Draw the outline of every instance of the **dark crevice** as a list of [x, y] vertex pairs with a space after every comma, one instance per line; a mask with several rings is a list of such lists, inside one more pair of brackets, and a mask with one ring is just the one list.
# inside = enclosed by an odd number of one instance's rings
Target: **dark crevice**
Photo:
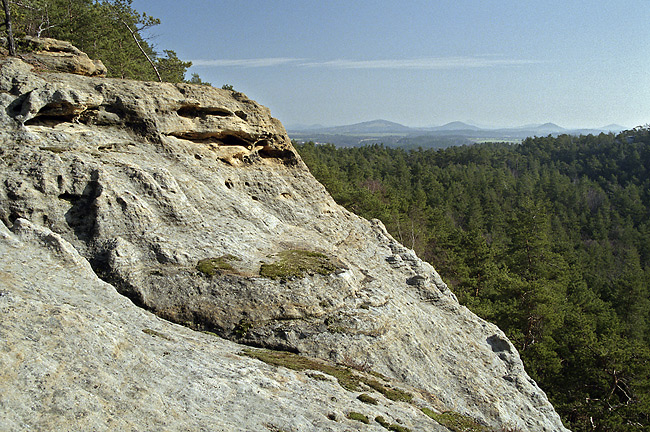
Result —
[[203, 117], [208, 116], [229, 117], [235, 115], [233, 112], [224, 108], [212, 107], [185, 106], [184, 106], [180, 108], [177, 112], [180, 116], [188, 118]]
[[293, 151], [286, 149], [279, 149], [268, 147], [264, 147], [258, 152], [261, 157], [266, 158], [273, 158], [282, 160], [285, 164], [290, 165], [294, 165], [298, 163], [298, 159]]
[[58, 125], [62, 123], [72, 123], [74, 116], [58, 116], [40, 115], [28, 120], [24, 124], [28, 126], [48, 126], [52, 127]]
[[238, 136], [229, 134], [224, 136], [220, 138], [220, 141], [224, 144], [222, 145], [231, 146], [242, 146], [247, 147], [251, 145], [253, 143], [250, 141]]
[[96, 214], [95, 199], [101, 195], [103, 188], [96, 179], [88, 183], [81, 195], [66, 193], [60, 194], [59, 198], [69, 201], [72, 204], [70, 208], [65, 214], [65, 219], [68, 225], [73, 231], [78, 239], [87, 242], [93, 237], [96, 223]]
[[225, 146], [239, 146], [248, 148], [253, 145], [254, 141], [237, 135], [231, 134], [198, 133], [171, 133], [170, 135], [200, 144], [205, 144], [212, 143]]
[[493, 335], [487, 338], [487, 342], [495, 353], [504, 352], [511, 352], [511, 346], [509, 342], [498, 335]]

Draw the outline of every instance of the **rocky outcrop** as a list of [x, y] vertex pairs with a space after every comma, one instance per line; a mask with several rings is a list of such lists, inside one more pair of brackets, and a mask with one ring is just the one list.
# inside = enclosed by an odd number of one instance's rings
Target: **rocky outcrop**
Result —
[[107, 70], [101, 60], [93, 60], [86, 54], [68, 42], [49, 38], [38, 38], [29, 36], [25, 36], [23, 39], [19, 40], [19, 44], [24, 52], [21, 56], [22, 60], [40, 69], [52, 71], [65, 72], [89, 76], [106, 76]]
[[[379, 373], [421, 392], [416, 405], [438, 411], [453, 410], [495, 428], [556, 431], [565, 430], [545, 395], [525, 372], [517, 351], [497, 327], [480, 319], [459, 304], [433, 268], [393, 239], [379, 221], [365, 221], [337, 205], [310, 173], [295, 152], [281, 124], [270, 116], [268, 110], [236, 92], [194, 85], [135, 82], [31, 71], [31, 67], [17, 59], [4, 59], [0, 76], [0, 121], [4, 127], [0, 133], [0, 220], [7, 226], [42, 226], [89, 263], [94, 272], [138, 305], [167, 320], [238, 342], [296, 353]], [[176, 340], [205, 340], [189, 331], [158, 320], [159, 327], [143, 324]], [[253, 361], [223, 355], [217, 366], [230, 371]], [[149, 338], [139, 334], [128, 342], [145, 356]], [[209, 375], [215, 367], [197, 356], [191, 383], [205, 366]], [[65, 337], [95, 338], [99, 335], [75, 330]], [[152, 317], [123, 303], [124, 314]], [[231, 352], [237, 346], [219, 339], [214, 343]], [[177, 394], [164, 393], [151, 397], [163, 402]], [[295, 387], [287, 386], [280, 397], [288, 397]], [[88, 295], [85, 305], [89, 308], [95, 295]], [[292, 383], [300, 381], [299, 373], [288, 380]], [[436, 430], [415, 425], [416, 430]], [[111, 287], [96, 281], [105, 291]]]

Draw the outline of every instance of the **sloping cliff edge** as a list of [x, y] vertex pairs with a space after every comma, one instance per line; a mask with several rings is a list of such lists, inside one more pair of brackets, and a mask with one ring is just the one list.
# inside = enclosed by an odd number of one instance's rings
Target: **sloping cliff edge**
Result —
[[[526, 373], [516, 350], [499, 329], [460, 306], [433, 268], [389, 236], [380, 221], [366, 221], [338, 206], [311, 175], [294, 150], [281, 124], [263, 107], [236, 92], [195, 85], [136, 82], [39, 70], [18, 59], [0, 59], [0, 230], [0, 310], [1, 314], [0, 426], [5, 430], [99, 429], [236, 430], [384, 430], [390, 423], [414, 430], [447, 430], [421, 411], [459, 413], [496, 430], [566, 431], [544, 393]], [[357, 374], [374, 373], [381, 385], [359, 378], [351, 385], [311, 364], [294, 371], [247, 357], [242, 344], [296, 353]], [[369, 425], [349, 418], [350, 412], [362, 413], [370, 419]], [[369, 395], [377, 404], [358, 401], [360, 392]], [[411, 396], [395, 399], [388, 388]], [[373, 421], [379, 415], [388, 423]]]

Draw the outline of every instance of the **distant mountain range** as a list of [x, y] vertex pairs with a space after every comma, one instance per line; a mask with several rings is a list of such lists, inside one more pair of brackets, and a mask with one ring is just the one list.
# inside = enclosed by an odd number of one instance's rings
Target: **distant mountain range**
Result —
[[312, 141], [322, 143], [330, 143], [341, 146], [356, 146], [377, 143], [382, 143], [389, 146], [412, 148], [442, 148], [451, 146], [490, 141], [518, 142], [528, 137], [566, 134], [579, 135], [606, 133], [612, 132], [616, 133], [627, 129], [623, 126], [613, 124], [599, 128], [566, 129], [554, 123], [534, 124], [511, 128], [500, 128], [494, 129], [484, 128], [458, 121], [451, 122], [441, 126], [417, 128], [410, 127], [394, 122], [379, 119], [365, 122], [341, 126], [325, 127], [317, 125], [298, 127], [288, 127], [288, 133], [291, 138], [301, 142]]

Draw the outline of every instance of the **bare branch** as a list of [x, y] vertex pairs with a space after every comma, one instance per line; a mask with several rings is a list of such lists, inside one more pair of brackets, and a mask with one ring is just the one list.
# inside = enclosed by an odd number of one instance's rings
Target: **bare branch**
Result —
[[163, 81], [161, 77], [157, 68], [151, 59], [147, 54], [139, 42], [137, 38], [136, 34], [124, 20], [120, 17], [118, 17], [118, 18], [128, 30], [131, 34], [138, 47], [147, 60], [150, 64], [156, 74], [159, 81], [159, 83]]

